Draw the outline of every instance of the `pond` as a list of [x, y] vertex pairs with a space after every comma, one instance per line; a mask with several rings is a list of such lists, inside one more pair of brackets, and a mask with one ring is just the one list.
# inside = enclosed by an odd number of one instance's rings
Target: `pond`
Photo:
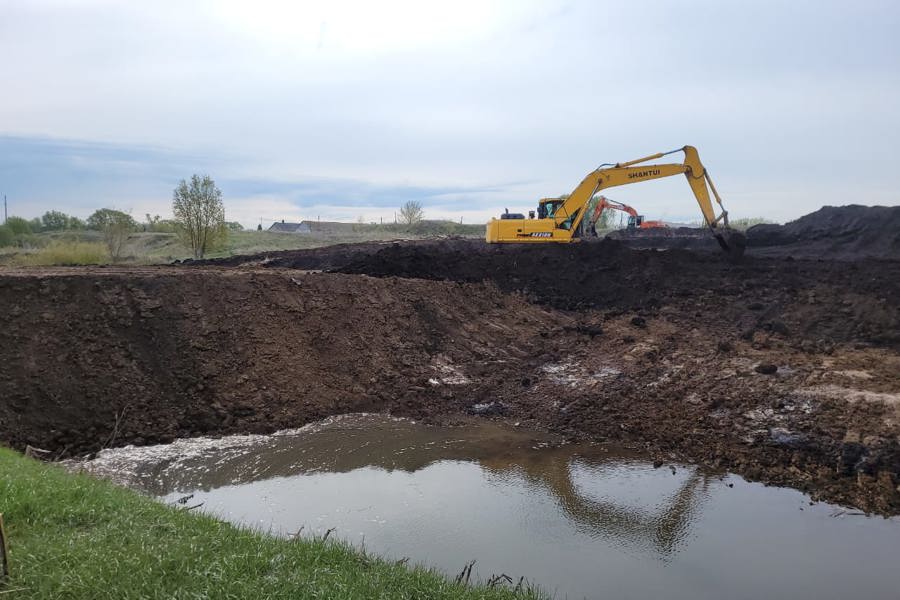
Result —
[[856, 511], [811, 501], [798, 491], [750, 483], [737, 476], [713, 476], [689, 465], [655, 465], [642, 453], [609, 445], [563, 444], [552, 436], [487, 422], [459, 427], [438, 427], [377, 415], [351, 415], [276, 434], [179, 440], [169, 445], [106, 450], [92, 460], [77, 465], [170, 502], [203, 510], [230, 521], [280, 535], [332, 535], [386, 558], [430, 565], [453, 577], [474, 559], [473, 580], [504, 574], [517, 582], [521, 576], [559, 598], [759, 598], [764, 597], [897, 598], [896, 572], [900, 550], [900, 520], [863, 516]]

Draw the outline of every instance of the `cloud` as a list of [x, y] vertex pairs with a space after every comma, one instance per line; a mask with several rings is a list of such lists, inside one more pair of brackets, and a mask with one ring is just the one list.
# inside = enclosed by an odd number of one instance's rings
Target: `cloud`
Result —
[[228, 220], [238, 220], [247, 227], [282, 219], [356, 220], [361, 215], [370, 220], [393, 220], [395, 211], [407, 201], [414, 200], [435, 208], [429, 212], [432, 217], [447, 216], [456, 220], [461, 216], [477, 214], [480, 221], [485, 214], [478, 210], [484, 197], [514, 188], [515, 184], [473, 187], [457, 186], [426, 186], [406, 184], [382, 184], [360, 180], [319, 177], [291, 180], [233, 177], [228, 174], [239, 170], [228, 157], [191, 155], [164, 148], [41, 138], [0, 136], [0, 179], [6, 182], [12, 214], [32, 218], [50, 210], [59, 210], [84, 218], [100, 207], [114, 207], [142, 218], [145, 213], [171, 215], [171, 194], [178, 182], [196, 172], [212, 174], [223, 195]]
[[[861, 0], [850, 10], [838, 2], [752, 2], [638, 0], [629, 4], [577, 0], [560, 5], [514, 1], [414, 2], [410, 0], [310, 2], [280, 0], [135, 3], [37, 0], [5, 6], [0, 28], [0, 56], [4, 56], [4, 92], [0, 105], [0, 133], [17, 142], [3, 146], [1, 189], [38, 214], [47, 202], [69, 202], [81, 209], [100, 201], [143, 207], [149, 197], [164, 205], [178, 179], [198, 171], [212, 173], [237, 212], [250, 215], [277, 201], [283, 210], [311, 206], [389, 215], [397, 201], [414, 196], [432, 210], [481, 220], [505, 207], [525, 212], [541, 197], [569, 191], [594, 167], [688, 144], [698, 147], [733, 215], [790, 219], [829, 203], [899, 203], [900, 172], [893, 165], [893, 144], [900, 136], [900, 52], [900, 5], [890, 1]], [[697, 216], [683, 181], [617, 189], [620, 198], [653, 217]]]

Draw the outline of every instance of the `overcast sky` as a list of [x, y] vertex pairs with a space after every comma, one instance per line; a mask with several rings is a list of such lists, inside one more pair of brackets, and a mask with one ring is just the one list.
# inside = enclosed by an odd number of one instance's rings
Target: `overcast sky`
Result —
[[[284, 0], [111, 2], [87, 0], [0, 0], [0, 193], [7, 194], [11, 213], [33, 218], [52, 208], [85, 217], [99, 206], [170, 216], [172, 188], [195, 172], [210, 174], [223, 190], [228, 218], [249, 226], [278, 219], [389, 219], [406, 199], [422, 200], [427, 216], [481, 222], [505, 208], [524, 213], [541, 197], [566, 193], [600, 163], [622, 161], [689, 144], [697, 147], [732, 216], [763, 216], [784, 222], [828, 204], [900, 204], [900, 171], [895, 164], [900, 129], [900, 3], [893, 1], [636, 1], [512, 2], [402, 0], [305, 2]], [[635, 206], [650, 219], [697, 220], [701, 216], [682, 177], [610, 190], [608, 196]]]

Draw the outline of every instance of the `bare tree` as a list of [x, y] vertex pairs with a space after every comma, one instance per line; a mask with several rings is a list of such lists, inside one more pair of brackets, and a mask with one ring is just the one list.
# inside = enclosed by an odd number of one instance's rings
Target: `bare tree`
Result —
[[215, 185], [214, 181], [207, 175], [199, 176], [194, 173], [189, 183], [184, 180], [180, 182], [173, 195], [173, 209], [176, 231], [184, 244], [191, 249], [196, 260], [202, 258], [206, 252], [227, 237], [227, 229], [221, 191]]
[[424, 211], [420, 202], [412, 200], [410, 200], [403, 205], [400, 209], [400, 217], [402, 222], [408, 225], [412, 225], [421, 221], [424, 216]]
[[110, 257], [114, 262], [118, 262], [121, 258], [127, 241], [132, 228], [126, 220], [120, 219], [112, 219], [105, 227], [103, 231], [104, 238]]

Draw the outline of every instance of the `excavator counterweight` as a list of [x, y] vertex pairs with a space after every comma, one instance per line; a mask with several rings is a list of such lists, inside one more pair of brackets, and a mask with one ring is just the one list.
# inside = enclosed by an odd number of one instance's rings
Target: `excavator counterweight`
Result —
[[[586, 215], [588, 204], [595, 195], [603, 189], [673, 176], [681, 174], [685, 176], [698, 203], [707, 226], [727, 255], [733, 260], [739, 260], [743, 254], [745, 246], [744, 236], [728, 226], [728, 215], [717, 191], [695, 148], [690, 145], [678, 149], [621, 163], [604, 165], [588, 174], [578, 186], [566, 197], [555, 199], [544, 199], [539, 204], [536, 218], [512, 218], [511, 214], [502, 219], [491, 219], [486, 226], [486, 242], [491, 243], [567, 243], [579, 241], [580, 226]], [[683, 152], [685, 157], [682, 164], [644, 164], [677, 152]], [[717, 215], [711, 196], [721, 210]]]

